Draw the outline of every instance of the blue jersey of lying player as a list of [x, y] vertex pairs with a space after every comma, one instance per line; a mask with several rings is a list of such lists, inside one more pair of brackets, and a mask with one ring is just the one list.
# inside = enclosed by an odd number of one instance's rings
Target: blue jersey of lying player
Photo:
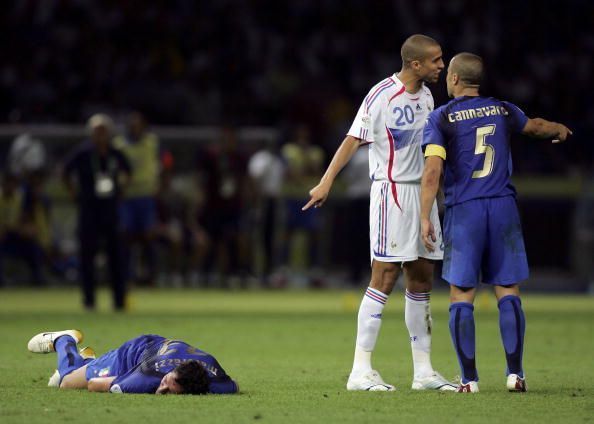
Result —
[[182, 341], [169, 339], [156, 335], [143, 335], [126, 342], [121, 346], [92, 361], [87, 364], [86, 375], [87, 380], [98, 377], [116, 377], [111, 384], [110, 391], [117, 393], [155, 393], [164, 376], [183, 363], [194, 360], [201, 364], [207, 372], [209, 381], [208, 392], [215, 394], [229, 394], [238, 392], [238, 386], [228, 375], [213, 356]]
[[522, 132], [528, 119], [520, 109], [511, 103], [489, 97], [475, 96], [461, 96], [431, 112], [424, 130], [423, 146], [426, 150], [426, 155], [436, 155], [445, 159], [444, 174], [444, 190], [446, 207], [474, 199], [515, 195], [515, 190], [510, 180], [512, 172], [512, 163], [510, 149], [510, 135]]

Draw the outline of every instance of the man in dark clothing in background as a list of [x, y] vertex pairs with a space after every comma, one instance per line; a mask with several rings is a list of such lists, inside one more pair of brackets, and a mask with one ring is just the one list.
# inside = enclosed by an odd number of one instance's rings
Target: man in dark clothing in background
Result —
[[[113, 122], [107, 115], [97, 114], [89, 118], [90, 142], [84, 142], [65, 163], [63, 173], [64, 184], [78, 205], [78, 233], [81, 277], [83, 293], [83, 301], [85, 308], [93, 310], [95, 306], [95, 280], [94, 259], [99, 247], [100, 242], [104, 241], [111, 276], [114, 308], [118, 310], [124, 310], [125, 290], [124, 265], [122, 261], [122, 245], [119, 229], [118, 208], [123, 188], [128, 183], [131, 173], [130, 165], [122, 153], [112, 147]], [[76, 177], [76, 185], [73, 177]]]

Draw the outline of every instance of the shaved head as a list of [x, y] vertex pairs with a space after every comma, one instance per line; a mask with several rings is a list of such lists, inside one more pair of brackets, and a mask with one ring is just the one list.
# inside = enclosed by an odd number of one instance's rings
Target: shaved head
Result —
[[415, 34], [406, 39], [401, 48], [401, 54], [403, 67], [408, 67], [412, 61], [419, 61], [421, 62], [429, 56], [431, 47], [439, 47], [439, 43], [432, 38], [421, 34]]
[[480, 86], [481, 81], [483, 77], [483, 62], [481, 57], [471, 53], [463, 52], [454, 56], [450, 62], [449, 68], [449, 72], [453, 74], [457, 74], [461, 82], [466, 86], [476, 87]]

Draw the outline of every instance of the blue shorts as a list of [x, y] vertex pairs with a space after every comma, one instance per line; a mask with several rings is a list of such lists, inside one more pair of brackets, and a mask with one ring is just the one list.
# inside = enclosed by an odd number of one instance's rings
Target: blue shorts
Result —
[[138, 364], [142, 356], [146, 349], [152, 346], [157, 345], [165, 340], [162, 336], [154, 335], [141, 335], [124, 343], [119, 347], [87, 363], [86, 376], [87, 380], [97, 377], [107, 377], [123, 375]]
[[475, 199], [446, 208], [444, 220], [444, 253], [442, 277], [449, 283], [456, 286], [472, 288], [478, 286], [482, 275], [482, 282], [489, 284], [503, 286], [515, 284], [527, 279], [529, 274], [519, 215], [514, 196], [507, 197]]
[[87, 381], [92, 378], [103, 377], [119, 376], [119, 366], [118, 349], [115, 349], [86, 364], [87, 368], [85, 374]]
[[150, 230], [155, 226], [156, 220], [156, 204], [153, 197], [148, 196], [146, 197], [131, 198], [123, 201], [119, 211], [121, 226], [124, 231], [130, 233], [144, 233]]

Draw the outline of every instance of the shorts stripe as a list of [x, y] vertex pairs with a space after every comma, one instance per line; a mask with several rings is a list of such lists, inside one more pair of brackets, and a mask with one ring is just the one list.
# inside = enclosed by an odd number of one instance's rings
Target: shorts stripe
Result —
[[389, 187], [388, 183], [385, 183], [385, 187], [383, 203], [385, 212], [384, 217], [383, 233], [384, 245], [384, 250], [382, 254], [387, 255], [387, 244], [388, 222], [388, 201], [389, 197], [388, 188]]
[[381, 197], [381, 204], [380, 208], [382, 212], [381, 214], [380, 227], [380, 239], [379, 254], [385, 255], [387, 251], [386, 241], [387, 239], [387, 214], [387, 184], [383, 182], [382, 186]]
[[[381, 206], [378, 210], [378, 216], [379, 230], [377, 234], [377, 249], [379, 252], [380, 246], [381, 237], [380, 239], [381, 230]], [[380, 195], [381, 197], [381, 194]]]
[[383, 183], [380, 192], [380, 206], [378, 209], [378, 221], [379, 225], [377, 239], [377, 251], [380, 252], [382, 251], [382, 236], [383, 214], [383, 205], [382, 201], [384, 189]]
[[381, 197], [380, 202], [381, 217], [380, 224], [380, 230], [379, 234], [380, 238], [379, 252], [384, 254], [384, 236], [383, 238], [385, 223], [385, 214], [384, 201], [385, 187], [382, 183]]

